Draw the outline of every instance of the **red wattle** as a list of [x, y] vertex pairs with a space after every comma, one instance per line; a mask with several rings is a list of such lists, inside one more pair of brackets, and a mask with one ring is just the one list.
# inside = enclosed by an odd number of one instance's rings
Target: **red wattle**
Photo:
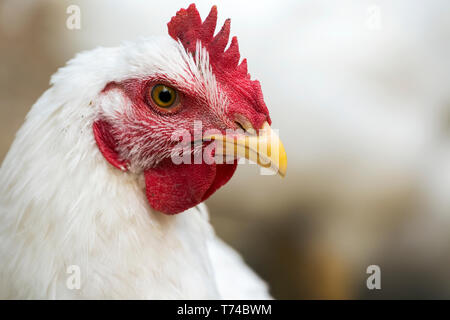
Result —
[[176, 214], [184, 211], [196, 205], [205, 200], [228, 181], [236, 170], [237, 162], [230, 164], [209, 165], [205, 163], [199, 164], [174, 164], [170, 158], [160, 162], [157, 167], [145, 171], [146, 195], [150, 205], [154, 209], [167, 214]]
[[230, 164], [217, 164], [215, 165], [216, 169], [216, 173], [215, 178], [213, 182], [202, 198], [202, 201], [204, 201], [208, 198], [216, 191], [230, 180], [236, 170], [237, 166], [237, 161], [234, 162], [236, 163]]

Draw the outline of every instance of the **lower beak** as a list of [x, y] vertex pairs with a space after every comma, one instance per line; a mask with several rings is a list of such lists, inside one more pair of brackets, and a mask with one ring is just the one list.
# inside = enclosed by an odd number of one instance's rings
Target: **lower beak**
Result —
[[214, 140], [216, 143], [216, 156], [229, 156], [234, 158], [243, 157], [256, 163], [265, 168], [269, 168], [283, 177], [285, 176], [287, 168], [287, 156], [283, 144], [275, 132], [271, 128], [269, 124], [265, 122], [257, 135], [242, 134], [236, 135], [227, 135], [215, 134], [205, 137], [204, 140]]

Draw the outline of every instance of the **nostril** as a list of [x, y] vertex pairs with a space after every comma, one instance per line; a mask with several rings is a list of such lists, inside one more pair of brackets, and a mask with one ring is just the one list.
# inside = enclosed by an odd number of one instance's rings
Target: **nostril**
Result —
[[238, 127], [244, 131], [246, 131], [242, 124], [240, 122], [236, 121], [235, 122], [235, 123]]
[[255, 132], [251, 122], [244, 116], [240, 114], [235, 114], [234, 118], [235, 124], [236, 124], [238, 128], [242, 129], [245, 133], [250, 134], [254, 134]]
[[235, 120], [235, 123], [239, 130], [240, 128], [245, 134], [250, 135], [256, 135], [256, 131], [254, 130], [252, 125], [247, 121], [245, 122], [241, 122], [237, 120]]

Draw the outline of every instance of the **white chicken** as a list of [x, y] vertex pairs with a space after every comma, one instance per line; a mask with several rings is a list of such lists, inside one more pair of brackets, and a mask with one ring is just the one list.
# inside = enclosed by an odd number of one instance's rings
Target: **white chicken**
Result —
[[[229, 19], [215, 37], [217, 11], [215, 6], [203, 23], [194, 4], [187, 9], [181, 9], [168, 25], [170, 36], [145, 39], [113, 48], [100, 48], [79, 54], [51, 78], [51, 86], [33, 106], [0, 168], [0, 298], [75, 299], [209, 299], [232, 298], [265, 299], [270, 297], [266, 284], [247, 267], [238, 254], [216, 237], [208, 219], [208, 213], [202, 202], [230, 179], [236, 168], [238, 156], [254, 159], [265, 158], [265, 163], [283, 176], [286, 170], [286, 157], [283, 147], [268, 127], [271, 122], [258, 82], [250, 80], [245, 59], [239, 64], [239, 52], [235, 36], [226, 52], [230, 28]], [[189, 158], [205, 151], [209, 145], [232, 145], [233, 149], [223, 148], [223, 156], [232, 156], [232, 163], [174, 163], [173, 157], [179, 150], [173, 138], [180, 129], [192, 133], [200, 120], [203, 132], [215, 131], [202, 141], [192, 140], [194, 150]], [[74, 288], [67, 284], [74, 265], [79, 272], [81, 286]], [[248, 141], [263, 142], [272, 141], [265, 150], [251, 147]], [[230, 129], [242, 129], [247, 132], [229, 138], [224, 132]]]

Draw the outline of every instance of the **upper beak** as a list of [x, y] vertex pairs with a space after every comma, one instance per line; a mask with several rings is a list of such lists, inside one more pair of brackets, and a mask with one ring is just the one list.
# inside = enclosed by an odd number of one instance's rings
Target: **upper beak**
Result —
[[204, 140], [216, 140], [216, 156], [230, 156], [234, 158], [243, 157], [256, 163], [263, 167], [271, 169], [283, 177], [285, 176], [287, 168], [287, 156], [283, 144], [275, 132], [271, 128], [269, 124], [265, 122], [257, 134], [250, 135], [248, 130], [245, 134], [231, 135], [227, 135], [215, 134], [205, 137]]

